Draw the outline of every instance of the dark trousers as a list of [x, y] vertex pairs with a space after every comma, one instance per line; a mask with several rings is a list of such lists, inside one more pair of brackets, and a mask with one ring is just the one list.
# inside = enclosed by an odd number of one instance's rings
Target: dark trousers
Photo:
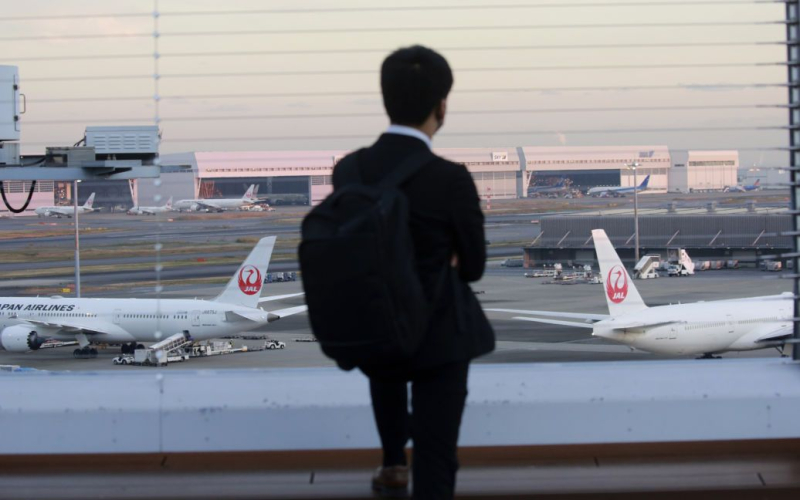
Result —
[[[388, 376], [370, 375], [370, 389], [374, 414], [384, 453], [383, 466], [406, 465], [404, 448], [410, 437], [413, 441], [412, 470], [413, 476], [413, 498], [424, 499], [445, 499], [454, 497], [456, 473], [458, 469], [457, 446], [460, 425], [467, 394], [468, 360], [423, 370], [415, 370], [405, 374]], [[411, 381], [412, 410], [409, 414], [407, 384]]]

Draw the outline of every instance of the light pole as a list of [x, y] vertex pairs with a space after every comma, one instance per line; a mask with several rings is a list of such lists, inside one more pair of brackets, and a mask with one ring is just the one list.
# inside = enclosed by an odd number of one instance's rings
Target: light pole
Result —
[[634, 180], [634, 215], [635, 249], [635, 259], [634, 266], [638, 264], [640, 257], [639, 250], [640, 246], [639, 241], [639, 231], [638, 208], [638, 190], [637, 167], [639, 166], [638, 162], [635, 162], [627, 167], [633, 171]]
[[79, 235], [79, 221], [78, 198], [78, 186], [79, 180], [73, 181], [73, 205], [74, 211], [73, 215], [75, 234], [75, 291], [77, 299], [81, 297], [80, 278], [80, 258]]

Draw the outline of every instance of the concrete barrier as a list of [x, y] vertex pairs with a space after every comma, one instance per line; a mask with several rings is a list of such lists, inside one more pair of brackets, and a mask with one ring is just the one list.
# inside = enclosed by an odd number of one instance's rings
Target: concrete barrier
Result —
[[[327, 368], [199, 371], [143, 368], [138, 372], [0, 372], [0, 425], [5, 431], [0, 443], [0, 455], [201, 452], [363, 449], [380, 447], [369, 403], [367, 379], [358, 372], [347, 373]], [[800, 438], [800, 366], [786, 359], [746, 360], [663, 361], [596, 363], [473, 365], [470, 375], [468, 404], [460, 438], [461, 447], [754, 440]]]

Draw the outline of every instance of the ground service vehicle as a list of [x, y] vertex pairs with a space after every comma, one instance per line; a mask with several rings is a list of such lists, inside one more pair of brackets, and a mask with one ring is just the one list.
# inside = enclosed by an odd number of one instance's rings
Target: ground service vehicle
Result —
[[667, 270], [668, 276], [678, 276], [680, 277], [689, 275], [689, 271], [685, 267], [676, 265], [670, 265]]
[[265, 341], [265, 348], [268, 349], [272, 350], [277, 349], [284, 349], [285, 347], [285, 343], [283, 342], [269, 339]]
[[649, 279], [658, 278], [661, 276], [654, 270], [656, 269], [652, 269], [640, 275], [639, 274], [639, 279]]

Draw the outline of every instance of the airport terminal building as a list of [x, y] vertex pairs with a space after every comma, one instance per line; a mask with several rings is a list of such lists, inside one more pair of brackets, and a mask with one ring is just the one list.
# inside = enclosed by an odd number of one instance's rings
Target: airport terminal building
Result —
[[[481, 199], [517, 199], [536, 196], [554, 186], [566, 184], [569, 189], [584, 191], [597, 186], [617, 186], [630, 187], [650, 176], [648, 187], [649, 192], [668, 192], [713, 191], [736, 185], [739, 160], [738, 151], [670, 151], [666, 146], [533, 147], [522, 146], [483, 148], [435, 148], [437, 155], [467, 166], [474, 180]], [[86, 181], [80, 185], [79, 203], [83, 203], [91, 192], [97, 192], [95, 205], [106, 211], [126, 210], [132, 206], [162, 204], [171, 195], [175, 200], [201, 198], [236, 198], [242, 196], [250, 183], [258, 186], [258, 196], [272, 204], [317, 204], [332, 192], [332, 171], [337, 162], [349, 152], [345, 150], [324, 150], [316, 151], [289, 150], [285, 151], [197, 152], [162, 155], [161, 164], [166, 167], [157, 187], [152, 179], [128, 181]], [[40, 206], [72, 203], [72, 187], [70, 183], [52, 183], [38, 185], [28, 212]], [[22, 183], [5, 183], [8, 198], [22, 202]], [[629, 167], [637, 163], [636, 173]], [[153, 198], [156, 194], [162, 195], [158, 201]]]
[[[675, 153], [663, 146], [542, 147], [435, 148], [437, 154], [467, 167], [474, 178], [479, 195], [484, 199], [516, 199], [535, 195], [537, 187], [553, 186], [565, 180], [572, 189], [584, 190], [596, 186], [633, 186], [635, 177], [640, 184], [649, 174], [649, 189], [655, 192], [703, 190], [719, 190], [737, 184], [738, 151], [694, 151]], [[332, 174], [334, 166], [349, 150], [302, 151], [197, 152], [163, 155], [162, 165], [179, 165], [187, 168], [183, 173], [167, 173], [162, 176], [161, 195], [182, 198], [212, 198], [241, 196], [249, 184], [257, 184], [259, 196], [277, 204], [288, 203], [317, 204], [332, 191]], [[152, 181], [142, 181], [141, 186], [133, 186], [132, 195], [135, 201], [141, 195], [140, 202], [146, 203], [155, 192]], [[635, 173], [629, 166], [638, 163]]]

